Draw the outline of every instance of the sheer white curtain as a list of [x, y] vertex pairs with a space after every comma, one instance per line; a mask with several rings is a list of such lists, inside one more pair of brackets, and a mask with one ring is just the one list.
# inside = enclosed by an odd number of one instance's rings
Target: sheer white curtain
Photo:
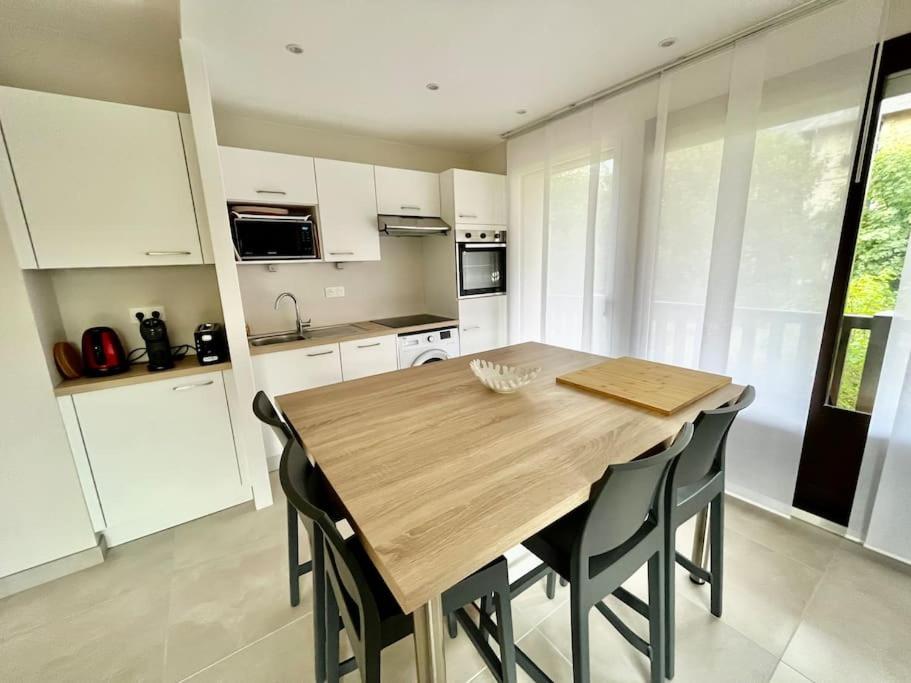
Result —
[[737, 43], [732, 49], [670, 72], [652, 82], [508, 142], [508, 170], [511, 192], [511, 230], [519, 232], [512, 286], [511, 339], [535, 339], [610, 355], [627, 353], [732, 375], [737, 382], [755, 384], [759, 398], [730, 435], [728, 481], [731, 490], [775, 509], [789, 513], [855, 145], [881, 13], [881, 0], [846, 0], [797, 21]]

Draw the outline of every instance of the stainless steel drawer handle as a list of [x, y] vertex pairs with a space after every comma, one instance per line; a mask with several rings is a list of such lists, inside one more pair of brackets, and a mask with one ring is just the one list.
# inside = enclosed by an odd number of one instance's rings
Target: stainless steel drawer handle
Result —
[[285, 195], [288, 193], [282, 190], [266, 189], [256, 189], [255, 192], [259, 194], [266, 194]]
[[184, 391], [196, 388], [212, 385], [214, 382], [214, 380], [209, 380], [209, 381], [198, 383], [181, 385], [173, 387], [172, 388], [173, 391]]
[[421, 208], [420, 206], [408, 205], [402, 205], [399, 207], [403, 210], [420, 210]]
[[466, 214], [460, 213], [459, 216], [461, 218], [477, 218], [477, 214]]
[[355, 253], [352, 251], [332, 251], [328, 253], [331, 255], [352, 255]]
[[356, 347], [360, 349], [367, 348], [379, 346], [381, 345], [381, 342], [376, 342], [374, 343], [359, 345]]
[[471, 326], [463, 327], [462, 330], [465, 331], [469, 331], [479, 329], [482, 327], [479, 325], [473, 325]]
[[191, 255], [192, 251], [182, 250], [152, 250], [144, 252], [148, 256], [161, 256], [184, 255]]
[[325, 351], [312, 353], [310, 353], [305, 354], [309, 357], [313, 357], [327, 355], [334, 353], [334, 350], [329, 350]]

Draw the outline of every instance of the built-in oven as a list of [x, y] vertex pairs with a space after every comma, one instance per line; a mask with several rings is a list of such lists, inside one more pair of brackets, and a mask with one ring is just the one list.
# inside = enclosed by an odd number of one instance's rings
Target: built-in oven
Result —
[[500, 294], [506, 293], [506, 229], [498, 226], [485, 226], [479, 225], [467, 230], [463, 229], [456, 230], [457, 263], [459, 298], [483, 295]]
[[309, 213], [294, 213], [286, 209], [277, 209], [273, 207], [245, 207], [230, 207], [231, 229], [237, 257], [240, 261], [293, 260], [311, 260], [319, 258], [319, 247], [315, 226]]

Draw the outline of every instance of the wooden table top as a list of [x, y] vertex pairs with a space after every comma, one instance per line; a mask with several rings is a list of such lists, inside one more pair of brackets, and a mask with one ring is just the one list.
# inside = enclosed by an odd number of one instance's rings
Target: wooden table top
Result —
[[[588, 499], [590, 486], [599, 479], [608, 464], [629, 461], [671, 436], [702, 410], [717, 407], [738, 396], [743, 388], [732, 383], [669, 416], [555, 383], [555, 376], [602, 361], [602, 357], [536, 343], [526, 343], [479, 354], [281, 396], [276, 401], [346, 506], [351, 522], [403, 610], [409, 613]], [[536, 380], [516, 394], [499, 395], [481, 386], [467, 365], [474, 356], [509, 365], [543, 368]]]

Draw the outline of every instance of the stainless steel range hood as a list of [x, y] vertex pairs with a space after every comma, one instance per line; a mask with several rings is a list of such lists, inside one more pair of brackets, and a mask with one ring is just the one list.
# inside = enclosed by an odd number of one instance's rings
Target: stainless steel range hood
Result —
[[378, 219], [379, 232], [392, 236], [411, 236], [444, 235], [449, 232], [450, 226], [440, 218], [434, 217], [423, 217], [388, 215], [379, 214]]

